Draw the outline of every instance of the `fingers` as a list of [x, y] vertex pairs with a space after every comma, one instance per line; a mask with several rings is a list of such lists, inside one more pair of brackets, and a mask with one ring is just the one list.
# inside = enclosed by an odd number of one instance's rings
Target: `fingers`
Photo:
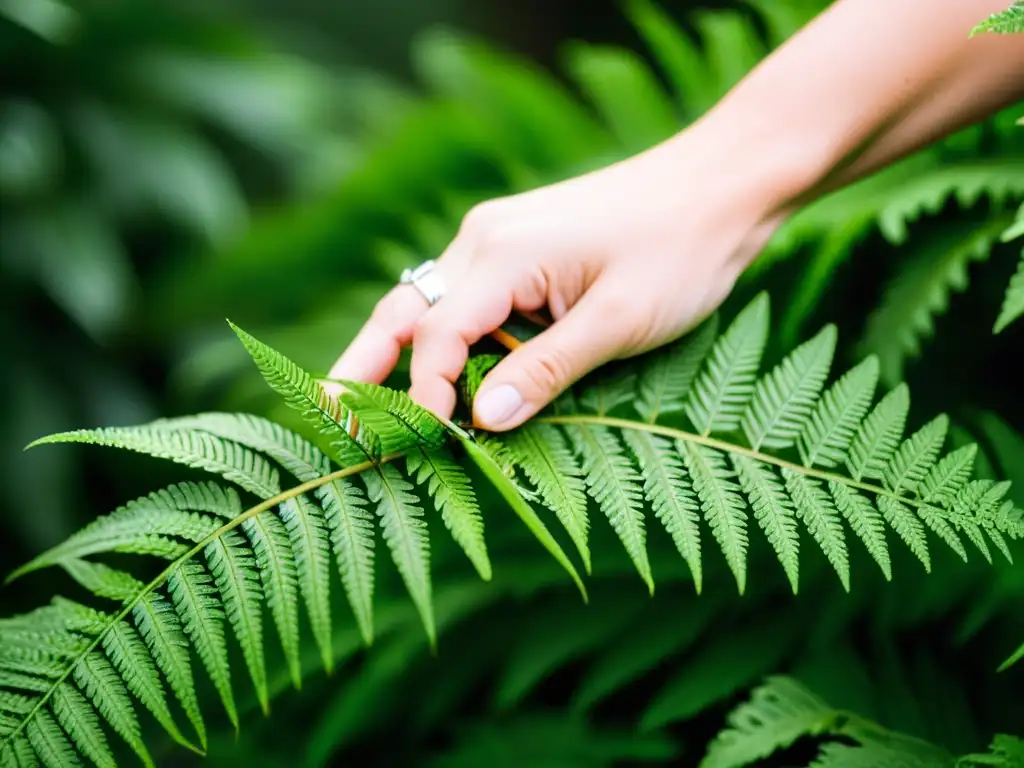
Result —
[[498, 327], [507, 319], [516, 300], [516, 273], [509, 268], [501, 268], [492, 261], [474, 264], [459, 280], [458, 284], [417, 323], [413, 338], [413, 351], [410, 371], [412, 383], [410, 395], [416, 402], [446, 418], [451, 415], [456, 401], [455, 382], [465, 366], [470, 346]]
[[474, 403], [474, 424], [494, 432], [510, 429], [530, 418], [578, 379], [600, 365], [619, 357], [636, 330], [630, 323], [630, 311], [618, 297], [624, 292], [611, 287], [611, 281], [603, 281], [588, 292], [564, 317], [538, 336], [512, 352], [487, 375], [480, 387]]

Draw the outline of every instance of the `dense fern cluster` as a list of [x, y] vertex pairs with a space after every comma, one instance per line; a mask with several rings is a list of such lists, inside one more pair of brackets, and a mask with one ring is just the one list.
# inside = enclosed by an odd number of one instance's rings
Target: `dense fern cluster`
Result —
[[729, 715], [730, 727], [720, 733], [711, 744], [699, 768], [741, 768], [752, 765], [785, 749], [802, 737], [826, 738], [812, 768], [965, 768], [984, 765], [1012, 767], [1024, 763], [1024, 739], [1001, 733], [994, 738], [989, 754], [975, 754], [956, 758], [946, 750], [919, 739], [890, 731], [860, 716], [831, 707], [795, 680], [775, 676], [752, 692], [750, 701], [742, 704]]
[[[895, 388], [873, 405], [879, 365], [870, 358], [827, 386], [837, 335], [829, 326], [764, 374], [760, 370], [769, 328], [768, 296], [761, 294], [716, 339], [716, 318], [672, 346], [606, 373], [559, 400], [554, 408], [511, 434], [474, 436], [418, 407], [400, 391], [352, 382], [338, 399], [298, 366], [240, 329], [235, 329], [268, 383], [315, 427], [327, 452], [300, 436], [258, 416], [210, 413], [130, 427], [79, 431], [43, 438], [40, 443], [79, 442], [121, 447], [212, 472], [260, 501], [246, 510], [235, 489], [212, 482], [183, 482], [124, 505], [19, 569], [11, 578], [57, 564], [88, 591], [109, 601], [103, 611], [58, 597], [51, 606], [0, 623], [0, 765], [76, 765], [78, 752], [99, 766], [114, 764], [103, 722], [151, 765], [131, 698], [136, 698], [177, 742], [201, 752], [208, 739], [194, 684], [193, 651], [214, 685], [229, 718], [238, 725], [226, 634], [234, 634], [263, 710], [269, 708], [263, 611], [268, 611], [291, 676], [299, 685], [299, 604], [304, 605], [325, 669], [333, 666], [329, 596], [332, 553], [361, 635], [371, 641], [376, 523], [433, 644], [435, 636], [426, 517], [419, 486], [484, 580], [491, 576], [479, 505], [464, 462], [476, 463], [546, 548], [585, 589], [576, 569], [531, 502], [538, 501], [558, 519], [589, 572], [589, 499], [606, 516], [650, 590], [655, 578], [646, 551], [648, 513], [659, 519], [686, 562], [699, 592], [703, 581], [702, 528], [706, 525], [743, 592], [746, 581], [750, 512], [797, 590], [801, 528], [818, 544], [848, 590], [850, 579], [847, 526], [891, 578], [886, 529], [891, 529], [929, 569], [928, 529], [966, 560], [962, 534], [990, 560], [989, 541], [1009, 559], [1008, 538], [1024, 537], [1023, 513], [1005, 498], [1010, 484], [971, 479], [976, 448], [970, 445], [942, 455], [948, 421], [941, 415], [904, 439], [909, 399], [906, 386]], [[147, 581], [92, 558], [109, 552], [145, 555], [165, 561], [165, 567]], [[167, 687], [181, 706], [195, 735], [186, 736], [167, 707]], [[282, 470], [300, 484], [282, 481]]]

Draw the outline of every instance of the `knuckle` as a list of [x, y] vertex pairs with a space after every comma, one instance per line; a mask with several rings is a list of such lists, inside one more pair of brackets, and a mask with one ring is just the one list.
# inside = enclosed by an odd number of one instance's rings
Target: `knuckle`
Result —
[[488, 230], [491, 225], [498, 220], [498, 210], [501, 206], [494, 200], [475, 204], [465, 215], [460, 226], [460, 232], [471, 235], [477, 235]]
[[549, 347], [537, 352], [532, 362], [524, 371], [531, 385], [544, 394], [552, 396], [566, 387], [571, 380], [572, 365], [568, 353], [556, 347]]

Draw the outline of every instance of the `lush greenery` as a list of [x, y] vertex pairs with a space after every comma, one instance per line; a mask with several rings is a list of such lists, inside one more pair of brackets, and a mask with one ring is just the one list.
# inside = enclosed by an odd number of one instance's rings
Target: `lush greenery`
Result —
[[[102, 516], [17, 572], [16, 590], [59, 564], [70, 578], [52, 589], [72, 596], [0, 624], [0, 763], [68, 765], [74, 742], [87, 759], [105, 766], [124, 748], [158, 759], [170, 740], [209, 754], [214, 764], [344, 760], [398, 764], [599, 765], [649, 763], [765, 764], [866, 765], [1018, 765], [1020, 666], [1024, 577], [1008, 561], [1020, 552], [1024, 441], [1020, 374], [1004, 368], [1021, 342], [1018, 254], [1024, 154], [1019, 107], [802, 211], [780, 232], [715, 324], [656, 354], [598, 374], [524, 429], [506, 438], [467, 433], [418, 410], [397, 391], [354, 386], [340, 403], [324, 398], [315, 378], [242, 330], [239, 346], [219, 319], [227, 312], [310, 368], [323, 367], [400, 268], [440, 249], [473, 202], [593, 167], [668, 135], [698, 115], [821, 4], [766, 4], [693, 16], [700, 43], [661, 10], [642, 0], [625, 6], [659, 69], [627, 49], [578, 43], [567, 49], [567, 71], [582, 100], [546, 73], [451, 32], [424, 37], [413, 58], [434, 94], [418, 98], [383, 83], [371, 96], [376, 133], [336, 190], [254, 218], [250, 236], [227, 241], [215, 259], [180, 259], [151, 305], [155, 336], [191, 339], [177, 376], [193, 399], [273, 417], [209, 411], [128, 428], [65, 433], [49, 439], [120, 445], [205, 471]], [[245, 721], [270, 707], [294, 738], [259, 732]], [[246, 349], [283, 400], [245, 374]], [[473, 360], [463, 391], [491, 361], [492, 347]], [[376, 524], [396, 568], [377, 567]], [[727, 716], [763, 676], [785, 672], [794, 679], [772, 678]], [[781, 313], [770, 326], [765, 286]], [[210, 471], [242, 490], [208, 482]], [[156, 717], [139, 719], [132, 697]], [[399, 722], [407, 739], [388, 736]]]

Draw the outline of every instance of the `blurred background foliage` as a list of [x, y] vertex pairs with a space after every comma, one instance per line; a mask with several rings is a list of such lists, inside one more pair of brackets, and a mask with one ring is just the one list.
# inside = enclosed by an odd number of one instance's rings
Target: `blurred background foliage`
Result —
[[[0, 5], [0, 332], [6, 356], [0, 401], [3, 484], [0, 547], [5, 572], [97, 515], [180, 474], [142, 459], [61, 447], [21, 454], [21, 446], [44, 433], [216, 409], [258, 412], [298, 426], [259, 380], [224, 321], [227, 316], [313, 370], [325, 370], [403, 267], [440, 253], [472, 204], [598, 167], [667, 137], [703, 113], [769, 51], [827, 4], [822, 0], [742, 3], [553, 1], [379, 0], [375, 3], [111, 0], [66, 5], [56, 0], [1, 0]], [[664, 586], [649, 600], [616, 547], [597, 542], [591, 605], [583, 606], [493, 499], [487, 534], [497, 569], [494, 583], [482, 584], [434, 537], [440, 652], [431, 657], [411, 606], [392, 583], [379, 585], [380, 638], [366, 653], [353, 627], [339, 626], [334, 644], [347, 663], [330, 680], [312, 670], [301, 693], [291, 692], [281, 664], [270, 729], [251, 711], [239, 738], [225, 725], [210, 749], [213, 765], [695, 765], [730, 705], [766, 674], [788, 671], [833, 703], [961, 752], [982, 749], [995, 730], [1021, 733], [1022, 668], [994, 672], [1024, 637], [1024, 575], [1020, 568], [938, 563], [934, 577], [899, 559], [891, 586], [865, 566], [849, 597], [825, 575], [794, 599], [768, 557], [751, 594], [738, 599], [720, 573], [698, 599], [669, 549], [650, 554]], [[997, 241], [1024, 197], [1024, 133], [1020, 105], [802, 211], [781, 231], [729, 301], [735, 305], [767, 286], [777, 309], [777, 353], [829, 320], [840, 326], [846, 364], [871, 351], [879, 355], [886, 384], [909, 380], [917, 414], [948, 410], [961, 440], [980, 441], [988, 473], [1017, 481], [1016, 503], [1024, 505], [1024, 368], [1010, 364], [1024, 344], [1021, 323], [994, 337], [990, 331], [1019, 249]], [[43, 574], [0, 592], [6, 614], [36, 605], [64, 583]], [[814, 755], [799, 743], [788, 764]]]

